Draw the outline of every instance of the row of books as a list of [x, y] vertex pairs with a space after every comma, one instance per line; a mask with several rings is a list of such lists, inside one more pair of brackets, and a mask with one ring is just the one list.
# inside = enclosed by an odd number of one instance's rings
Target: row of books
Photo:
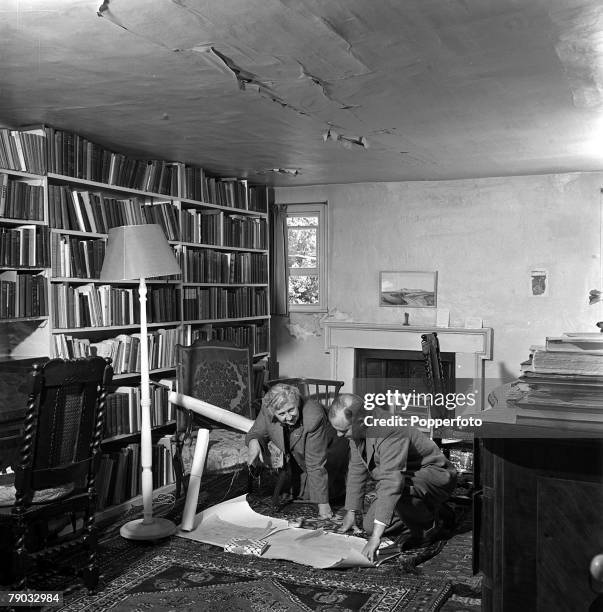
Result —
[[0, 173], [0, 217], [3, 218], [44, 221], [44, 198], [43, 187], [40, 185], [34, 185], [23, 181], [10, 179], [7, 174]]
[[151, 193], [157, 193], [235, 208], [267, 213], [266, 187], [259, 185], [249, 185], [246, 179], [212, 177], [206, 175], [203, 169], [165, 160], [142, 160], [112, 151], [75, 133], [46, 126], [40, 128], [17, 130], [0, 128], [0, 168], [29, 172], [42, 175], [47, 172], [92, 181], [131, 188]]
[[233, 215], [229, 215], [224, 217], [223, 244], [227, 246], [258, 249], [268, 249], [268, 227], [265, 219], [261, 218], [252, 218]]
[[112, 227], [149, 223], [157, 223], [161, 225], [169, 240], [177, 240], [179, 234], [177, 224], [179, 211], [172, 201], [159, 202], [149, 198], [138, 197], [124, 198], [115, 198], [99, 192], [74, 189], [64, 185], [51, 185], [49, 187], [49, 223], [53, 228], [106, 234]]
[[16, 227], [0, 227], [0, 266], [7, 267], [28, 267], [41, 268], [50, 267], [50, 229], [44, 226], [34, 225], [24, 225]]
[[[140, 334], [134, 333], [132, 334], [124, 334], [94, 342], [87, 338], [76, 337], [68, 334], [53, 334], [53, 357], [59, 357], [67, 359], [96, 355], [111, 359], [115, 374], [140, 373]], [[149, 370], [155, 370], [166, 369], [175, 367], [175, 348], [180, 339], [180, 331], [176, 328], [167, 328], [155, 330], [147, 334], [149, 361]]]
[[268, 234], [267, 222], [264, 218], [252, 217], [224, 213], [224, 211], [191, 209], [183, 209], [180, 216], [180, 235], [183, 242], [260, 249], [266, 249]]
[[85, 239], [54, 233], [51, 236], [52, 267], [51, 268], [53, 277], [94, 279], [99, 278], [105, 254], [105, 239]]
[[518, 409], [517, 422], [532, 423], [547, 421], [558, 425], [563, 428], [570, 428], [577, 423], [588, 423], [594, 427], [603, 427], [603, 333], [569, 333], [562, 336], [547, 337], [544, 345], [531, 347], [528, 359], [521, 364], [521, 376], [515, 384], [516, 397], [510, 400]]
[[[52, 285], [53, 320], [55, 327], [65, 329], [87, 327], [102, 327], [140, 324], [140, 304], [137, 288], [106, 285], [95, 285], [91, 283], [74, 286], [67, 283], [57, 283]], [[147, 322], [152, 323], [179, 321], [180, 288], [173, 286], [152, 286], [147, 291]]]
[[47, 278], [43, 275], [19, 273], [13, 270], [0, 272], [0, 319], [48, 316]]
[[178, 168], [176, 163], [160, 160], [142, 160], [132, 158], [120, 153], [113, 152], [77, 134], [48, 126], [44, 128], [48, 150], [48, 172], [88, 180], [137, 189], [148, 192], [178, 196]]
[[40, 174], [45, 174], [46, 170], [46, 140], [43, 131], [37, 129], [29, 130], [13, 130], [6, 128], [0, 128], [0, 168]]
[[[140, 494], [141, 490], [141, 455], [140, 444], [134, 442], [114, 452], [103, 452], [100, 457], [99, 466], [96, 478], [97, 510], [102, 510], [110, 506], [122, 503]], [[164, 435], [157, 443], [152, 445], [153, 489], [172, 484], [175, 480], [170, 437]]]
[[214, 287], [183, 287], [183, 318], [190, 321], [197, 320], [234, 318], [264, 316], [268, 314], [268, 293], [265, 288], [243, 287], [232, 288]]
[[178, 252], [179, 263], [182, 271], [183, 282], [246, 284], [253, 283], [259, 284], [268, 282], [268, 264], [267, 255], [263, 253], [233, 252], [216, 251], [211, 249], [197, 249], [184, 246]]
[[216, 340], [231, 342], [239, 346], [250, 346], [253, 355], [269, 352], [269, 326], [265, 323], [259, 324], [231, 325], [220, 325], [208, 324], [201, 326], [193, 326], [189, 324], [184, 325], [183, 334], [183, 344], [188, 346], [200, 339], [206, 341]]
[[183, 208], [181, 211], [173, 201], [157, 201], [146, 197], [115, 198], [99, 192], [71, 188], [65, 185], [51, 185], [49, 187], [49, 223], [52, 228], [105, 234], [113, 227], [136, 224], [155, 223], [162, 227], [168, 240], [205, 244], [226, 245], [253, 248], [266, 248], [267, 224], [265, 219], [226, 214], [222, 211], [211, 209]]
[[184, 166], [184, 178], [182, 188], [182, 197], [197, 201], [216, 204], [246, 210], [266, 213], [267, 209], [266, 187], [262, 186], [249, 185], [247, 180], [235, 178], [218, 178], [206, 176], [203, 168], [198, 167]]
[[[136, 386], [118, 386], [115, 390], [107, 395], [106, 399], [105, 418], [103, 438], [107, 439], [116, 436], [137, 433], [141, 428], [141, 405], [140, 388]], [[151, 385], [150, 392], [151, 405], [150, 407], [151, 427], [164, 425], [175, 420], [175, 406], [168, 402], [168, 389], [161, 385]]]

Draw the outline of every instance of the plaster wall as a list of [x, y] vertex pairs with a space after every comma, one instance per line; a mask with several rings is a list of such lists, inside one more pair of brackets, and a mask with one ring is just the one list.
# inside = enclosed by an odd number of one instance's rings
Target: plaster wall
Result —
[[[428, 182], [369, 183], [276, 189], [277, 203], [328, 202], [329, 255], [329, 310], [360, 322], [403, 322], [405, 312], [409, 312], [411, 325], [435, 324], [436, 309], [378, 306], [379, 271], [390, 270], [436, 270], [438, 274], [438, 307], [450, 310], [450, 327], [463, 327], [466, 317], [477, 317], [494, 330], [494, 360], [486, 362], [486, 378], [510, 380], [518, 376], [520, 362], [527, 358], [530, 345], [543, 343], [546, 336], [571, 331], [596, 331], [594, 324], [603, 318], [602, 304], [588, 306], [589, 289], [601, 288], [601, 172]], [[292, 314], [289, 321], [277, 321], [277, 353], [281, 375], [330, 376], [329, 356], [324, 353], [320, 315]], [[530, 271], [541, 267], [549, 271], [549, 295], [535, 298], [530, 292]]]

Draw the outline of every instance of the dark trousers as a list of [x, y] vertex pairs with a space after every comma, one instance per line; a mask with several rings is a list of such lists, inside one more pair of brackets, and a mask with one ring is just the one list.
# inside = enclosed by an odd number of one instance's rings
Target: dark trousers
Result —
[[[384, 533], [389, 534], [398, 531], [404, 526], [408, 527], [411, 531], [424, 529], [432, 526], [441, 505], [450, 497], [456, 485], [457, 473], [454, 467], [450, 465], [446, 468], [427, 465], [413, 474], [408, 474], [405, 480], [405, 486], [396, 507], [394, 516]], [[372, 533], [375, 515], [375, 499], [364, 516], [363, 527], [366, 533]]]

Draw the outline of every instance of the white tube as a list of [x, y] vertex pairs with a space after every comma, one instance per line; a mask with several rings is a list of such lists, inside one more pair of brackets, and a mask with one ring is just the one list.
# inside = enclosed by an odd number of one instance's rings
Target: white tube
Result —
[[184, 531], [191, 531], [194, 526], [194, 521], [200, 488], [202, 474], [207, 454], [209, 439], [209, 430], [202, 428], [198, 430], [195, 450], [190, 475], [186, 500], [181, 522], [180, 529]]
[[254, 421], [246, 417], [231, 412], [190, 396], [172, 391], [168, 397], [169, 402], [176, 404], [203, 416], [241, 431], [247, 434], [254, 422]]

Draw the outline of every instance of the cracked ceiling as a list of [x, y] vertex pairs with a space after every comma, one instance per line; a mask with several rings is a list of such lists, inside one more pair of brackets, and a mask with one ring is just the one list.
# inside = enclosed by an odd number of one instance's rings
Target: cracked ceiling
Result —
[[202, 166], [211, 172], [279, 185], [299, 185], [369, 181], [429, 180], [597, 170], [603, 170], [603, 7], [599, 0], [104, 0], [3, 0], [0, 6], [0, 124], [11, 127], [45, 124], [77, 132], [109, 148], [142, 157], [178, 160]]

